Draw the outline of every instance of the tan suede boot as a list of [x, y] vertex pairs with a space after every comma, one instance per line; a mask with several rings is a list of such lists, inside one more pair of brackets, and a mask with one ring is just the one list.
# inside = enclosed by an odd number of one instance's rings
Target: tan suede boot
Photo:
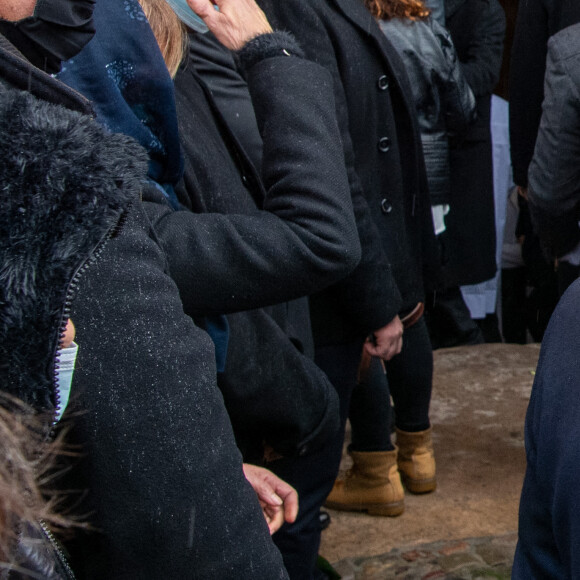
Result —
[[404, 492], [397, 466], [397, 449], [391, 451], [377, 452], [349, 452], [354, 463], [344, 480], [337, 480], [325, 503], [326, 507], [339, 510], [354, 511], [367, 511], [369, 515], [388, 516], [398, 516], [404, 512]]
[[396, 429], [398, 450], [398, 468], [403, 482], [408, 491], [417, 494], [428, 493], [434, 491], [437, 485], [436, 478], [436, 469], [431, 432], [431, 428], [418, 432], [407, 432]]

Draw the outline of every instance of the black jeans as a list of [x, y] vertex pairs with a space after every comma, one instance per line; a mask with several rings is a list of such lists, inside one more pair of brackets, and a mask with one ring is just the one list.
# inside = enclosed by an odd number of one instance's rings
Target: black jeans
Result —
[[429, 428], [429, 410], [432, 388], [433, 358], [430, 339], [423, 317], [417, 323], [404, 331], [403, 338], [403, 347], [401, 353], [385, 363], [386, 375], [379, 360], [373, 358], [367, 380], [358, 384], [352, 394], [350, 409], [350, 419], [352, 430], [352, 442], [350, 448], [354, 451], [383, 451], [393, 449], [390, 434], [392, 421], [390, 416], [392, 411], [390, 401], [391, 395], [393, 400], [396, 426], [403, 431], [421, 431]]
[[431, 339], [433, 349], [444, 348], [469, 344], [480, 344], [485, 342], [482, 332], [472, 318], [463, 298], [459, 287], [452, 287], [433, 293], [426, 302], [425, 318]]

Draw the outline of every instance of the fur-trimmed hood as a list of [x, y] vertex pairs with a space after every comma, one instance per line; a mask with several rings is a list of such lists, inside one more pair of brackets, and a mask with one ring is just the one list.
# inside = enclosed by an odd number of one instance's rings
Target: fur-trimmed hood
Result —
[[54, 410], [53, 383], [55, 359], [60, 333], [64, 327], [76, 278], [117, 224], [122, 214], [137, 196], [147, 170], [147, 155], [141, 147], [125, 136], [109, 134], [90, 117], [38, 99], [25, 92], [0, 87], [0, 388], [23, 399], [39, 410]]

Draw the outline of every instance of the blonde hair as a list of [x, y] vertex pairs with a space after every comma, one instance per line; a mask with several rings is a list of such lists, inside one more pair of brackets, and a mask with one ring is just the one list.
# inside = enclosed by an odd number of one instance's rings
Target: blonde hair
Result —
[[148, 20], [163, 56], [164, 60], [172, 78], [175, 76], [187, 50], [187, 33], [185, 27], [182, 23], [169, 4], [164, 0], [139, 0], [143, 10]]
[[392, 18], [399, 18], [413, 20], [424, 20], [429, 17], [430, 11], [426, 6], [422, 0], [364, 0], [366, 6], [376, 19], [383, 20], [388, 20]]

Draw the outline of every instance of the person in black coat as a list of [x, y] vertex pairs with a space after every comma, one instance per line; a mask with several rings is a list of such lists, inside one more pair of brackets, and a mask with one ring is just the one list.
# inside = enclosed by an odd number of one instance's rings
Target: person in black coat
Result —
[[492, 92], [499, 78], [502, 59], [506, 17], [498, 0], [445, 0], [446, 22], [468, 83], [476, 98], [478, 118], [462, 138], [451, 141], [450, 154], [451, 183], [450, 212], [445, 218], [446, 230], [441, 236], [443, 270], [442, 275], [444, 288], [430, 298], [428, 312], [428, 323], [434, 347], [445, 347], [484, 342], [483, 334], [472, 319], [458, 286], [476, 284], [493, 278], [496, 271], [496, 248], [491, 132], [490, 121]]
[[[286, 577], [281, 560], [272, 543], [256, 497], [246, 480], [221, 395], [216, 386], [215, 350], [209, 336], [184, 315], [182, 298], [169, 273], [169, 259], [140, 202], [148, 155], [129, 138], [110, 134], [94, 122], [89, 102], [52, 77], [30, 66], [10, 43], [0, 36], [2, 84], [32, 93], [37, 98], [2, 87], [6, 99], [3, 114], [3, 200], [10, 211], [3, 211], [3, 271], [9, 271], [14, 291], [3, 296], [3, 353], [13, 352], [14, 327], [32, 319], [28, 328], [45, 329], [51, 340], [41, 357], [31, 356], [31, 371], [53, 369], [57, 341], [65, 317], [75, 321], [80, 349], [73, 385], [73, 408], [80, 409], [69, 437], [82, 446], [83, 458], [66, 476], [67, 487], [87, 491], [87, 503], [82, 506], [93, 515], [94, 532], [80, 535], [68, 546], [81, 575], [88, 578], [147, 577], [205, 578]], [[203, 231], [205, 243], [233, 242], [228, 254], [263, 276], [285, 276], [286, 270], [273, 271], [267, 260], [259, 261], [235, 233], [222, 228], [221, 233]], [[11, 365], [1, 365], [10, 387], [43, 410], [55, 412], [58, 402], [50, 380], [34, 391], [22, 376], [14, 376]], [[262, 55], [250, 66], [294, 64], [306, 84], [328, 83], [321, 68], [296, 57]], [[21, 321], [4, 315], [14, 316], [14, 299], [28, 289], [27, 283], [38, 284], [33, 294], [42, 294], [43, 320], [34, 320], [35, 311], [23, 307]], [[252, 281], [232, 280], [228, 294], [238, 291], [250, 301], [260, 299]], [[333, 120], [332, 100], [322, 87], [317, 115]], [[352, 224], [349, 214], [337, 209], [336, 223]], [[338, 139], [334, 123], [318, 123]], [[51, 267], [33, 269], [37, 256]], [[227, 277], [218, 284], [204, 281], [213, 291], [228, 281]], [[357, 255], [356, 244], [338, 252]], [[340, 148], [331, 164], [340, 166]], [[26, 236], [15, 245], [16, 233]]]
[[262, 577], [286, 578], [280, 557], [272, 544], [254, 492], [248, 486], [215, 379], [214, 351], [209, 337], [184, 316], [178, 290], [166, 273], [166, 260], [140, 204], [139, 196], [148, 156], [132, 139], [108, 133], [95, 123], [88, 101], [55, 79], [30, 65], [10, 42], [0, 35], [2, 154], [1, 264], [5, 277], [2, 289], [0, 337], [2, 389], [23, 399], [42, 415], [47, 433], [55, 430], [54, 422], [64, 408], [57, 381], [61, 340], [69, 317], [75, 318], [80, 353], [69, 407], [83, 410], [71, 420], [70, 440], [82, 445], [82, 460], [63, 476], [62, 487], [86, 492], [88, 502], [74, 507], [91, 518], [91, 534], [78, 533], [71, 551], [79, 575], [86, 578], [153, 577], [229, 577], [240, 578], [239, 570], [252, 569]]
[[[431, 350], [421, 320], [418, 325], [407, 324], [402, 353], [385, 364], [387, 381], [377, 361], [369, 363], [368, 372], [359, 372], [359, 383], [353, 393], [350, 412], [351, 440], [349, 451], [355, 463], [346, 478], [337, 481], [325, 504], [329, 507], [351, 510], [365, 510], [374, 515], [394, 516], [402, 513], [404, 496], [395, 476], [386, 477], [377, 470], [373, 459], [395, 455], [398, 470], [407, 490], [413, 493], [428, 493], [436, 488], [436, 472], [428, 413], [432, 377], [426, 370], [431, 367]], [[430, 17], [430, 12], [422, 2], [401, 0], [365, 0], [365, 4], [376, 19], [389, 42], [400, 56], [409, 74], [425, 158], [434, 223], [437, 228], [444, 227], [444, 205], [449, 203], [449, 157], [448, 135], [454, 131], [465, 131], [475, 111], [475, 99], [464, 78], [448, 32]], [[390, 426], [394, 422], [397, 434], [397, 450], [391, 441]], [[394, 406], [394, 421], [388, 414], [391, 395]]]
[[[239, 445], [247, 460], [262, 461], [265, 445], [278, 455], [289, 456], [306, 453], [320, 445], [338, 429], [338, 397], [324, 373], [315, 365], [307, 297], [268, 308], [228, 314], [229, 334], [226, 364], [218, 379]], [[194, 211], [238, 215], [254, 215], [263, 204], [265, 196], [256, 166], [261, 167], [262, 143], [248, 86], [235, 65], [233, 53], [226, 48], [209, 32], [203, 34], [189, 30], [189, 49], [174, 79], [182, 148], [186, 162], [184, 181], [176, 190], [184, 206], [191, 206]], [[249, 147], [241, 148], [235, 135], [241, 132], [252, 137]], [[219, 131], [221, 140], [199, 138], [199, 134], [210, 135]], [[215, 159], [224, 159], [218, 171], [214, 170]], [[271, 146], [267, 138], [264, 146]]]
[[[367, 237], [376, 230], [389, 264], [374, 263], [374, 278], [388, 276], [389, 282], [386, 303], [391, 311], [391, 319], [402, 318], [424, 301], [423, 276], [430, 267], [437, 268], [432, 218], [424, 164], [411, 93], [403, 64], [362, 2], [355, 0], [302, 0], [279, 2], [264, 0], [259, 3], [275, 25], [291, 30], [304, 47], [308, 56], [328, 69], [333, 74], [337, 112], [353, 198], [362, 197], [370, 213], [371, 222], [363, 225]], [[343, 426], [349, 411], [351, 394], [356, 384], [361, 352], [357, 329], [350, 322], [354, 309], [364, 305], [364, 279], [352, 277], [355, 292], [347, 297], [338, 286], [310, 299], [317, 363], [324, 369], [339, 392]], [[296, 524], [282, 528], [274, 540], [282, 551], [291, 578], [312, 578], [320, 536], [317, 511], [334, 484], [341, 456], [343, 437], [342, 431], [334, 443], [304, 466], [276, 470], [277, 474], [291, 481], [300, 490], [303, 509]], [[417, 353], [426, 364], [417, 365], [426, 388], [427, 410], [430, 392], [430, 369], [431, 353], [423, 319], [413, 329], [427, 339], [416, 341], [427, 349]], [[388, 463], [397, 460], [391, 451], [389, 457], [381, 453], [381, 471], [389, 471]], [[419, 422], [426, 431], [430, 425], [424, 408]]]
[[497, 0], [446, 0], [446, 25], [451, 34], [464, 75], [476, 98], [477, 104], [477, 119], [463, 139], [451, 144], [451, 210], [446, 219], [447, 228], [445, 282], [448, 286], [474, 284], [490, 279], [496, 273], [493, 180], [490, 119], [491, 109], [491, 96], [498, 79], [502, 60], [505, 20], [503, 9]]

